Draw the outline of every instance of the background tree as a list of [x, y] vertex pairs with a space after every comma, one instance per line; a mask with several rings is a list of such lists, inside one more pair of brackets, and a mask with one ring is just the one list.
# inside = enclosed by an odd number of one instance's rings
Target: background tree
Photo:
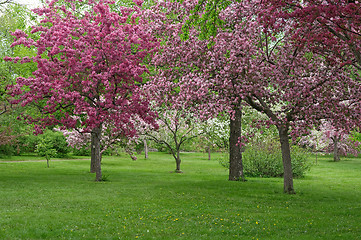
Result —
[[[94, 140], [91, 147], [95, 149], [96, 163], [96, 181], [102, 181], [100, 146], [103, 121], [108, 123], [115, 132], [121, 132], [124, 137], [131, 137], [135, 135], [135, 130], [130, 120], [135, 114], [149, 124], [154, 124], [154, 113], [149, 110], [147, 101], [139, 95], [136, 84], [142, 81], [141, 75], [148, 70], [142, 63], [145, 58], [151, 56], [157, 48], [158, 44], [157, 40], [146, 32], [145, 28], [147, 23], [137, 18], [142, 10], [136, 6], [132, 8], [119, 6], [120, 14], [110, 10], [111, 1], [88, 1], [87, 6], [81, 15], [71, 0], [65, 0], [70, 4], [69, 8], [57, 1], [53, 1], [43, 8], [34, 9], [35, 13], [42, 17], [41, 24], [33, 27], [32, 38], [19, 29], [12, 34], [16, 38], [11, 47], [22, 45], [29, 47], [36, 47], [38, 51], [36, 57], [20, 59], [22, 63], [32, 61], [38, 64], [38, 68], [30, 78], [19, 77], [11, 89], [12, 96], [20, 96], [16, 102], [25, 105], [33, 103], [39, 107], [41, 115], [35, 116], [23, 116], [27, 121], [36, 124], [35, 129], [37, 133], [41, 133], [42, 128], [49, 125], [59, 125], [63, 128], [73, 129], [77, 128], [92, 134]], [[9, 57], [5, 60], [19, 61]]]
[[51, 157], [55, 157], [57, 153], [56, 149], [52, 148], [53, 146], [50, 139], [46, 138], [42, 138], [41, 140], [36, 147], [36, 148], [35, 152], [39, 155], [45, 157], [47, 161], [47, 166], [49, 169], [50, 165], [50, 161]]
[[166, 148], [172, 155], [176, 163], [175, 173], [182, 173], [181, 166], [181, 159], [180, 154], [183, 145], [193, 139], [198, 137], [204, 133], [203, 129], [202, 124], [199, 119], [196, 118], [196, 116], [185, 109], [167, 109], [158, 107], [156, 109], [158, 113], [157, 121], [158, 129], [146, 127], [140, 134], [145, 136], [149, 139], [154, 141], [159, 144], [164, 145]]
[[13, 38], [10, 33], [18, 28], [30, 33], [29, 24], [36, 21], [30, 11], [30, 10], [23, 6], [14, 3], [12, 4], [4, 4], [1, 9], [2, 13], [0, 16], [0, 138], [4, 140], [0, 144], [0, 150], [1, 154], [10, 155], [18, 153], [19, 149], [18, 150], [19, 137], [25, 135], [30, 132], [30, 127], [16, 120], [21, 111], [34, 111], [33, 107], [30, 106], [26, 108], [15, 106], [11, 104], [11, 99], [7, 94], [7, 86], [15, 81], [15, 78], [20, 75], [27, 76], [31, 76], [33, 71], [36, 69], [36, 64], [32, 63], [22, 64], [24, 65], [6, 62], [2, 59], [6, 56], [18, 57], [21, 58], [27, 56], [34, 56], [34, 50], [22, 46], [18, 46], [14, 48], [10, 48]]
[[351, 134], [349, 134], [341, 129], [337, 129], [331, 125], [331, 123], [327, 121], [324, 121], [319, 128], [319, 131], [315, 130], [311, 131], [310, 135], [301, 138], [299, 144], [304, 145], [308, 147], [313, 148], [319, 151], [323, 151], [329, 153], [333, 153], [333, 158], [335, 162], [340, 161], [340, 155], [347, 156], [345, 155], [352, 154], [356, 156], [359, 152], [358, 148], [360, 144], [357, 140], [352, 138]]
[[[162, 87], [176, 85], [171, 91], [168, 91], [168, 96], [160, 96], [168, 98], [174, 91], [179, 92], [179, 97], [176, 101], [172, 100], [172, 104], [182, 103], [200, 118], [204, 120], [215, 116], [225, 111], [229, 112], [231, 132], [229, 137], [230, 155], [230, 160], [231, 166], [229, 170], [229, 180], [235, 181], [244, 180], [244, 176], [242, 168], [242, 158], [240, 146], [241, 132], [241, 104], [240, 99], [237, 95], [230, 93], [228, 98], [217, 97], [223, 93], [212, 94], [216, 91], [216, 89], [209, 89], [207, 84], [203, 84], [204, 80], [202, 74], [198, 69], [205, 69], [209, 63], [209, 59], [205, 59], [209, 53], [207, 48], [204, 47], [211, 43], [207, 40], [200, 40], [200, 34], [202, 33], [195, 28], [189, 29], [188, 36], [186, 39], [182, 39], [183, 28], [187, 22], [190, 15], [197, 3], [194, 1], [184, 1], [180, 3], [169, 1], [164, 1], [151, 8], [151, 10], [146, 12], [148, 17], [153, 21], [152, 29], [153, 33], [162, 40], [162, 52], [154, 57], [153, 64], [157, 67], [158, 73], [156, 83]], [[225, 92], [234, 90], [218, 88], [218, 90]]]

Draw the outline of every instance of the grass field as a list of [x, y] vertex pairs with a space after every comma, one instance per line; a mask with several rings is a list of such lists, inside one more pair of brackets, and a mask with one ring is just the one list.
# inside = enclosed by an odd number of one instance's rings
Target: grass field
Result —
[[126, 157], [104, 157], [102, 168], [109, 181], [98, 183], [93, 181], [95, 175], [88, 173], [90, 161], [81, 160], [51, 161], [51, 168], [46, 168], [46, 161], [36, 162], [14, 162], [20, 159], [0, 160], [0, 239], [197, 239], [361, 239], [361, 158], [352, 158], [336, 163], [330, 162], [331, 158], [319, 158], [318, 165], [314, 166], [304, 179], [295, 179], [296, 195], [287, 195], [282, 193], [283, 185], [282, 179], [268, 178], [249, 178], [247, 182], [227, 182], [227, 171], [215, 160], [208, 161], [205, 153], [183, 153], [182, 174], [170, 173], [176, 166], [170, 155], [163, 153], [152, 153], [147, 161], [141, 157], [135, 162]]

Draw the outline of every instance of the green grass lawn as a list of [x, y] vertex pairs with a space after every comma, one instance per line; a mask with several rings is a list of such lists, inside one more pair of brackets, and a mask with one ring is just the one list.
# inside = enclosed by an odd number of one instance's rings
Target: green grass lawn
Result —
[[330, 162], [331, 158], [318, 158], [318, 165], [313, 167], [304, 179], [295, 179], [296, 195], [282, 194], [283, 180], [272, 178], [249, 178], [247, 182], [227, 182], [227, 171], [215, 160], [208, 161], [205, 153], [183, 153], [182, 174], [170, 173], [176, 166], [170, 155], [163, 153], [152, 153], [147, 161], [141, 157], [136, 161], [131, 161], [127, 156], [103, 158], [102, 168], [109, 181], [98, 183], [93, 181], [95, 176], [89, 173], [89, 161], [81, 160], [51, 161], [51, 168], [46, 168], [46, 161], [30, 162], [0, 162], [0, 239], [197, 239], [361, 239], [361, 158], [349, 158], [338, 163]]

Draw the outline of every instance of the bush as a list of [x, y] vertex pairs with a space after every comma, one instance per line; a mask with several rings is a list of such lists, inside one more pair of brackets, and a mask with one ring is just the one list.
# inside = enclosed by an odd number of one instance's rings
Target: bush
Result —
[[72, 149], [68, 145], [65, 138], [62, 133], [50, 130], [46, 130], [43, 134], [36, 136], [32, 134], [19, 136], [15, 145], [14, 143], [14, 148], [16, 148], [16, 152], [14, 154], [34, 153], [35, 152], [39, 153], [39, 144], [44, 144], [44, 142], [52, 148], [56, 150], [56, 154], [52, 157], [62, 158], [67, 156]]
[[61, 132], [60, 132], [48, 130], [43, 133], [45, 134], [39, 135], [39, 136], [41, 140], [46, 139], [48, 140], [51, 147], [52, 148], [56, 150], [56, 153], [54, 157], [61, 158], [66, 157], [69, 152], [70, 152], [71, 148], [69, 147], [65, 137], [64, 136]]
[[[244, 172], [246, 176], [255, 177], [283, 177], [283, 171], [282, 154], [279, 142], [272, 140], [265, 140], [265, 141], [253, 144], [247, 147], [243, 155]], [[311, 165], [307, 162], [308, 154], [306, 151], [297, 146], [291, 146], [291, 154], [293, 174], [294, 177], [303, 177], [305, 172], [309, 170]]]
[[60, 158], [66, 157], [71, 150], [71, 149], [66, 141], [66, 139], [61, 132], [52, 131], [47, 129], [44, 133], [44, 134], [33, 137], [32, 136], [28, 136], [27, 140], [30, 140], [31, 145], [35, 143], [35, 147], [34, 152], [37, 152], [40, 156], [44, 156], [46, 155], [42, 155], [42, 150], [45, 142], [47, 147], [46, 148], [52, 149], [54, 150], [51, 157], [55, 157]]
[[[283, 177], [283, 170], [282, 155], [279, 141], [271, 140], [265, 140], [262, 142], [260, 142], [249, 144], [244, 152], [242, 157], [245, 176], [252, 177]], [[306, 171], [310, 170], [311, 164], [307, 160], [309, 154], [303, 149], [297, 146], [291, 146], [291, 154], [293, 174], [294, 177], [303, 177]], [[229, 157], [225, 155], [220, 161], [221, 165], [225, 167], [229, 168], [228, 158]]]
[[144, 149], [144, 142], [142, 141], [140, 141], [136, 143], [134, 148], [137, 154], [141, 154]]
[[81, 148], [73, 148], [72, 151], [74, 155], [79, 156], [89, 156], [91, 155], [91, 151], [90, 147], [83, 147]]
[[16, 153], [16, 149], [15, 146], [7, 144], [5, 145], [0, 145], [0, 158], [3, 158], [11, 156], [15, 154]]
[[17, 143], [19, 150], [20, 148], [19, 154], [26, 153], [31, 153], [35, 152], [37, 144], [39, 143], [40, 137], [41, 136], [36, 136], [32, 134], [30, 135], [23, 135], [19, 137], [18, 138], [18, 143]]

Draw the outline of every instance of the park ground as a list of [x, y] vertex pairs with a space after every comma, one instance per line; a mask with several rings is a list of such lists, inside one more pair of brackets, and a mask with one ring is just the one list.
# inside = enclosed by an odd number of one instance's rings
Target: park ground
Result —
[[210, 162], [206, 153], [182, 153], [182, 166], [183, 174], [171, 173], [175, 168], [175, 163], [170, 154], [162, 153], [151, 153], [150, 158], [145, 160], [140, 154], [137, 161], [132, 161], [125, 155], [104, 158], [102, 166], [106, 182], [95, 182], [93, 174], [89, 173], [89, 159], [52, 160], [48, 169], [45, 160], [38, 161], [33, 157], [25, 157], [0, 160], [0, 239], [8, 240], [23, 239], [260, 239], [343, 239], [352, 240], [361, 238], [361, 158], [346, 158], [337, 163], [331, 161], [332, 157], [319, 157], [316, 165], [314, 157], [309, 160], [315, 164], [304, 178], [295, 180], [296, 195], [283, 194], [283, 180], [279, 178], [248, 178], [247, 182], [227, 182], [227, 171], [218, 162], [215, 154]]

